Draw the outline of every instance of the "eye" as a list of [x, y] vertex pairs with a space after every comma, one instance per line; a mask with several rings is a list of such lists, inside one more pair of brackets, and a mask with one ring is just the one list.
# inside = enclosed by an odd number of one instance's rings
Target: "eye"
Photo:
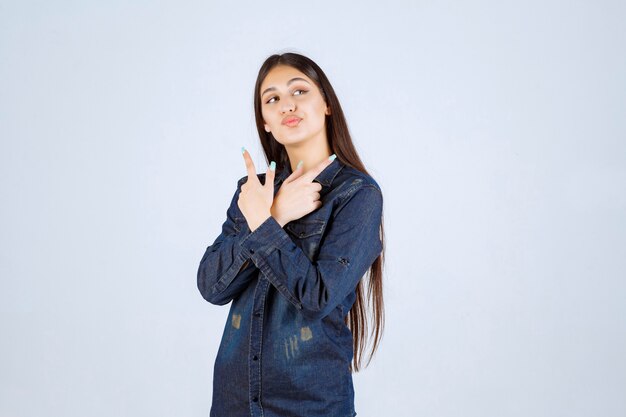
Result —
[[[296, 92], [300, 92], [302, 93], [297, 95], [301, 95], [304, 94], [308, 92], [308, 90], [300, 89], [296, 89], [298, 90], [294, 90], [294, 95]], [[278, 98], [275, 96], [271, 96], [265, 103], [267, 104], [272, 103], [272, 100]]]

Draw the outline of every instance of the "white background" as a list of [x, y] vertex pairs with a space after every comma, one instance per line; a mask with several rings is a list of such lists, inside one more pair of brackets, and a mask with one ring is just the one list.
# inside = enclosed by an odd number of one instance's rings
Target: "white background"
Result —
[[431, 2], [286, 2], [114, 1], [1, 1], [0, 6], [0, 276], [0, 416], [207, 416], [210, 404], [212, 369], [228, 309], [205, 302], [196, 288], [196, 270], [206, 247], [217, 237], [238, 179], [246, 174], [240, 147], [250, 148], [260, 173], [267, 167], [255, 132], [252, 103], [254, 79], [263, 60], [274, 52], [296, 51], [312, 58], [324, 69], [338, 93], [359, 153], [384, 192], [386, 239], [385, 301], [387, 316], [384, 340], [370, 367], [354, 375], [357, 417], [400, 416], [475, 417], [626, 416], [626, 53], [626, 8], [621, 1]]

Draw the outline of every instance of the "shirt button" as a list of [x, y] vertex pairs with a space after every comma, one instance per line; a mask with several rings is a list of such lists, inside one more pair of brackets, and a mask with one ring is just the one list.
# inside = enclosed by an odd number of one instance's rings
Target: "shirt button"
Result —
[[253, 402], [257, 402], [258, 401], [258, 397], [254, 396], [256, 397], [253, 397], [252, 401], [253, 399]]
[[254, 250], [253, 249], [249, 249], [249, 252], [252, 254], [254, 254]]
[[261, 314], [259, 312], [255, 312], [254, 315], [256, 317], [260, 317]]
[[258, 360], [258, 356], [256, 354], [253, 358], [253, 360], [256, 360], [254, 361]]

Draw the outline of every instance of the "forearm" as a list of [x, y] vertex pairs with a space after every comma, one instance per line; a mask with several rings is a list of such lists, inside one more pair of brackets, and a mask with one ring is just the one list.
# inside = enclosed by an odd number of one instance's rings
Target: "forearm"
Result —
[[197, 277], [197, 286], [204, 299], [213, 304], [224, 305], [231, 301], [242, 289], [246, 287], [254, 276], [255, 268], [239, 245], [242, 237], [232, 236], [227, 237], [219, 236], [215, 243], [207, 248], [198, 268]]
[[214, 304], [223, 305], [229, 302], [243, 290], [256, 275], [256, 268], [238, 243], [251, 232], [242, 214], [236, 205], [242, 181], [240, 178], [238, 185], [226, 214], [226, 219], [222, 225], [222, 232], [209, 247], [207, 247], [198, 268], [197, 277], [197, 286], [204, 299]]
[[333, 236], [329, 238], [330, 243], [315, 262], [311, 262], [301, 248], [295, 244], [274, 218], [270, 217], [253, 232], [241, 240], [240, 244], [252, 261], [283, 296], [306, 315], [317, 318], [326, 316], [352, 291], [380, 252], [381, 246], [373, 245], [362, 248], [357, 244], [367, 238], [371, 242], [374, 228], [365, 223], [351, 229], [353, 240], [352, 245], [346, 245], [340, 240], [333, 241]]

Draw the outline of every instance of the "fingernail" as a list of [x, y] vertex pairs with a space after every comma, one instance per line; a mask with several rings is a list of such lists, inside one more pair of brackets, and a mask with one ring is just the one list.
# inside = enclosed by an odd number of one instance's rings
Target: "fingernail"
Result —
[[333, 161], [336, 157], [335, 153], [334, 155], [333, 153], [328, 159], [331, 161]]
[[244, 153], [245, 152], [245, 148], [243, 145], [241, 148], [241, 152]]
[[297, 165], [296, 169], [298, 169], [303, 163], [302, 159]]
[[275, 161], [271, 161], [270, 165], [270, 169], [273, 171], [275, 171], [276, 164]]

